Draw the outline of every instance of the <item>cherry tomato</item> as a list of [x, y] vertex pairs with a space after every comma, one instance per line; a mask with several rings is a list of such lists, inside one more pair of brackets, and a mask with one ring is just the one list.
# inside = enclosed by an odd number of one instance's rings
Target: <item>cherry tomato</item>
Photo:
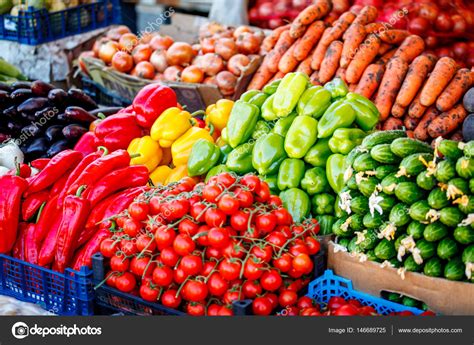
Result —
[[250, 174], [246, 174], [240, 181], [240, 183], [245, 186], [251, 191], [256, 191], [260, 186], [261, 182], [259, 178], [255, 175]]
[[272, 309], [275, 309], [278, 305], [278, 296], [276, 294], [272, 293], [267, 293], [266, 292], [265, 297], [269, 299], [272, 305]]
[[276, 218], [277, 224], [282, 225], [291, 225], [293, 221], [291, 215], [285, 208], [281, 207], [273, 211], [273, 215], [274, 214]]
[[311, 259], [308, 255], [304, 253], [300, 253], [294, 257], [292, 261], [292, 265], [294, 269], [305, 274], [309, 274], [312, 270], [314, 266], [314, 265]]
[[201, 273], [203, 277], [208, 277], [217, 265], [217, 262], [215, 261], [206, 261], [203, 265], [202, 273]]
[[193, 236], [198, 232], [199, 226], [198, 224], [189, 219], [184, 219], [179, 223], [178, 227], [178, 231], [181, 233], [186, 234], [190, 236]]
[[178, 267], [179, 268], [174, 269], [173, 274], [173, 280], [176, 282], [174, 283], [180, 284], [184, 283], [184, 282], [188, 276], [184, 271], [183, 269]]
[[361, 306], [358, 311], [358, 315], [365, 316], [372, 316], [377, 315], [377, 313], [375, 309], [373, 307], [369, 306]]
[[164, 287], [169, 286], [173, 281], [173, 271], [170, 267], [166, 266], [158, 266], [153, 270], [152, 279], [153, 283], [159, 286]]
[[196, 234], [198, 235], [195, 240], [196, 240], [196, 243], [201, 246], [208, 246], [209, 244], [208, 239], [208, 235], [207, 235], [211, 228], [209, 226], [205, 225], [201, 225], [198, 229], [198, 230]]
[[221, 185], [225, 187], [225, 188], [229, 188], [234, 184], [236, 180], [235, 176], [233, 176], [233, 174], [228, 172], [224, 172], [216, 176], [217, 177], [216, 182]]
[[223, 189], [218, 185], [213, 185], [207, 184], [204, 188], [202, 192], [202, 196], [204, 200], [215, 203], [218, 196], [222, 193]]
[[229, 258], [238, 258], [242, 259], [244, 257], [245, 253], [245, 248], [234, 240], [230, 240], [228, 245], [221, 249], [222, 253], [223, 256]]
[[222, 277], [220, 273], [216, 272], [214, 272], [209, 278], [207, 282], [208, 289], [210, 294], [214, 296], [222, 296], [228, 290], [229, 286], [228, 282]]
[[317, 254], [320, 250], [320, 245], [319, 241], [312, 237], [309, 236], [305, 238], [305, 243], [306, 247], [308, 250], [309, 255], [313, 255]]
[[218, 312], [218, 316], [232, 316], [234, 315], [233, 311], [232, 306], [224, 305], [226, 306], [221, 306]]
[[427, 310], [420, 314], [420, 316], [436, 316], [436, 313], [432, 312], [434, 311]]
[[112, 272], [108, 272], [106, 276], [106, 284], [111, 287], [116, 288], [116, 280], [118, 275], [116, 273]]
[[300, 254], [309, 254], [309, 251], [305, 244], [298, 243], [291, 246], [290, 245], [289, 251], [291, 255], [295, 257]]
[[118, 249], [118, 244], [116, 244], [114, 240], [110, 239], [106, 239], [102, 241], [100, 245], [100, 250], [101, 254], [105, 257], [112, 258], [110, 257], [114, 256]]
[[140, 297], [146, 301], [152, 302], [156, 302], [158, 298], [159, 294], [159, 290], [152, 287], [151, 287], [149, 283], [145, 284], [142, 283], [142, 284], [139, 290]]
[[193, 316], [204, 316], [206, 313], [206, 309], [205, 305], [201, 302], [190, 302], [192, 303], [188, 303], [185, 308], [187, 314]]
[[314, 303], [314, 302], [310, 297], [306, 296], [303, 296], [299, 298], [297, 302], [297, 307], [301, 309], [314, 307], [318, 308], [318, 305]]
[[125, 223], [125, 221], [129, 218], [127, 217], [121, 216], [123, 217], [119, 217], [116, 219], [116, 223], [119, 228], [123, 228], [123, 226]]
[[262, 233], [268, 233], [274, 230], [275, 227], [277, 223], [277, 220], [275, 215], [271, 213], [266, 213], [268, 214], [263, 214], [257, 215], [255, 220], [257, 229]]
[[190, 214], [197, 222], [201, 222], [204, 221], [204, 212], [206, 209], [206, 205], [201, 202], [196, 202], [198, 203], [193, 204], [190, 209]]
[[349, 304], [351, 304], [357, 308], [361, 308], [362, 306], [360, 302], [358, 300], [354, 299], [348, 299], [347, 302]]
[[193, 252], [195, 248], [195, 244], [191, 237], [188, 235], [182, 234], [178, 234], [174, 240], [173, 244], [173, 248], [178, 255], [184, 256], [189, 254]]
[[261, 295], [262, 291], [263, 291], [261, 286], [258, 281], [259, 280], [246, 280], [242, 285], [242, 292], [246, 298], [253, 299], [260, 295]]
[[231, 240], [228, 230], [226, 228], [216, 227], [212, 227], [208, 233], [207, 237], [209, 245], [210, 245], [219, 249], [225, 247], [229, 245]]
[[134, 219], [130, 218], [125, 221], [123, 228], [124, 233], [131, 237], [136, 237], [138, 234], [141, 228], [141, 223], [138, 221]]
[[230, 223], [233, 228], [238, 231], [246, 231], [248, 227], [248, 223], [250, 216], [251, 215], [247, 212], [243, 211], [238, 211], [238, 212], [231, 216], [230, 219]]
[[185, 284], [182, 291], [183, 298], [188, 301], [195, 302], [204, 301], [208, 294], [208, 289], [206, 284], [200, 281], [194, 280], [188, 280]]
[[130, 240], [123, 239], [120, 243], [120, 247], [123, 253], [127, 256], [131, 256], [138, 253], [138, 250], [134, 241]]
[[267, 263], [271, 261], [273, 253], [272, 248], [270, 245], [266, 245], [262, 246], [258, 245], [260, 246], [255, 246], [250, 250], [250, 254], [254, 255], [257, 258]]
[[205, 254], [206, 258], [209, 259], [213, 258], [218, 259], [218, 260], [222, 258], [222, 253], [220, 249], [213, 247], [207, 247]]
[[344, 298], [336, 296], [334, 296], [330, 298], [328, 302], [328, 309], [332, 311], [333, 311], [339, 308], [347, 303]]
[[149, 254], [154, 252], [156, 248], [156, 243], [153, 238], [145, 234], [139, 235], [136, 241], [137, 250], [140, 252], [144, 252]]
[[164, 292], [161, 297], [161, 302], [164, 306], [175, 309], [178, 308], [181, 303], [181, 296], [177, 295], [177, 290], [173, 289], [171, 289]]
[[128, 292], [132, 291], [135, 287], [136, 285], [136, 281], [134, 275], [129, 272], [124, 272], [124, 273], [118, 276], [117, 277], [115, 281], [115, 285], [117, 289], [123, 292]]
[[267, 297], [263, 296], [264, 297], [257, 297], [252, 303], [252, 310], [255, 315], [269, 315], [271, 314], [273, 309], [272, 304], [272, 303]]
[[110, 260], [110, 268], [114, 271], [119, 272], [123, 272], [127, 271], [129, 267], [130, 261], [128, 258], [123, 257], [123, 255], [119, 256], [118, 255], [114, 255]]
[[221, 306], [217, 304], [213, 303], [209, 305], [207, 309], [207, 316], [218, 316], [219, 311], [221, 308]]
[[292, 258], [289, 253], [285, 253], [280, 256], [282, 257], [273, 260], [273, 266], [279, 270], [284, 273], [289, 271], [292, 267]]
[[358, 308], [355, 306], [351, 304], [346, 304], [341, 306], [334, 311], [333, 315], [340, 316], [353, 316], [358, 314]]
[[183, 256], [180, 262], [179, 267], [183, 269], [184, 272], [188, 275], [199, 275], [202, 270], [203, 267], [202, 258], [196, 255], [186, 255], [184, 256]]
[[161, 197], [157, 196], [154, 196], [150, 199], [149, 204], [149, 211], [151, 215], [156, 215], [160, 213], [160, 209], [162, 200]]
[[253, 203], [254, 199], [252, 192], [248, 191], [249, 190], [244, 190], [241, 188], [236, 188], [234, 192], [235, 196], [239, 202], [240, 207], [245, 208], [251, 207]]
[[268, 200], [271, 194], [270, 189], [267, 183], [265, 182], [261, 182], [260, 186], [255, 192], [257, 196], [256, 195], [256, 200], [259, 202], [266, 203]]
[[279, 305], [282, 307], [288, 307], [296, 304], [298, 299], [298, 296], [296, 292], [289, 290], [282, 290], [284, 291], [280, 292], [279, 299]]
[[237, 301], [242, 299], [242, 295], [240, 291], [236, 290], [230, 290], [226, 291], [222, 299], [224, 303], [225, 303], [231, 306], [232, 302]]
[[223, 278], [229, 281], [231, 281], [238, 278], [239, 277], [242, 265], [241, 265], [240, 261], [235, 260], [226, 258], [220, 262], [219, 266], [218, 266], [220, 274], [221, 274]]
[[141, 202], [134, 202], [130, 204], [128, 208], [128, 212], [133, 219], [137, 221], [143, 221], [147, 219], [148, 219], [148, 214], [150, 210], [150, 209], [147, 203]]
[[168, 266], [173, 267], [175, 266], [179, 259], [179, 255], [176, 253], [172, 247], [166, 247], [168, 248], [164, 248], [161, 252], [160, 257], [162, 263]]
[[280, 197], [276, 195], [271, 195], [269, 198], [268, 203], [269, 205], [278, 207], [282, 206], [282, 201]]
[[169, 228], [165, 225], [159, 227], [155, 233], [155, 241], [159, 250], [161, 250], [161, 251], [166, 248], [172, 246], [176, 236], [176, 234], [174, 230]]
[[283, 233], [272, 231], [266, 238], [266, 240], [277, 247], [281, 247], [286, 244], [287, 239]]
[[280, 287], [282, 283], [282, 279], [280, 275], [276, 270], [272, 269], [263, 273], [260, 279], [260, 282], [263, 288], [268, 291], [276, 291]]
[[311, 308], [306, 308], [302, 310], [301, 309], [300, 315], [303, 316], [320, 316], [321, 314], [318, 309], [314, 307], [309, 307]]
[[223, 212], [228, 215], [231, 215], [238, 211], [238, 210], [240, 206], [239, 200], [238, 200], [234, 197], [228, 194], [225, 194], [219, 199], [218, 204], [218, 208]]
[[226, 214], [222, 211], [220, 209], [214, 208], [210, 208], [206, 210], [205, 215], [205, 221], [208, 226], [213, 227], [219, 227], [223, 225], [225, 223], [226, 219]]
[[153, 262], [150, 263], [151, 259], [150, 257], [133, 257], [130, 263], [130, 271], [139, 277], [145, 276], [146, 277], [151, 277], [153, 273], [156, 264], [157, 263]]

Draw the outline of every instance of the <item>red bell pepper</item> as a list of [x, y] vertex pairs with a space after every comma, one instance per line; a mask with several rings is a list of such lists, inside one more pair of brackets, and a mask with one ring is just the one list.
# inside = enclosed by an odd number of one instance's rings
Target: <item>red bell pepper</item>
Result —
[[10, 175], [15, 175], [19, 176], [23, 178], [27, 178], [31, 176], [32, 171], [30, 166], [28, 164], [22, 163], [21, 164], [17, 164], [17, 168], [15, 169], [10, 170], [8, 173]]
[[57, 237], [57, 233], [62, 220], [62, 212], [58, 211], [53, 216], [50, 227], [40, 249], [38, 257], [38, 265], [45, 267], [52, 263], [54, 259], [56, 249]]
[[74, 150], [82, 153], [85, 155], [87, 155], [91, 153], [96, 151], [96, 150], [99, 145], [99, 140], [96, 136], [94, 132], [90, 131], [86, 133], [79, 139], [79, 140], [74, 147]]
[[30, 166], [40, 171], [44, 169], [47, 165], [51, 159], [49, 158], [40, 158], [30, 162]]
[[57, 233], [57, 238], [55, 258], [54, 268], [55, 268], [62, 273], [71, 262], [77, 244], [77, 240], [90, 212], [91, 204], [87, 199], [81, 196], [82, 190], [82, 186], [75, 195], [69, 195], [65, 198], [63, 208], [63, 217]]
[[16, 241], [12, 250], [12, 256], [17, 259], [24, 260], [24, 249], [26, 230], [28, 226], [28, 223], [22, 222], [20, 222], [18, 226], [18, 232]]
[[30, 185], [28, 189], [28, 194], [35, 193], [46, 189], [55, 183], [58, 179], [76, 166], [82, 158], [83, 156], [81, 152], [70, 150], [66, 150], [53, 157], [44, 169], [30, 179]]
[[93, 207], [100, 201], [112, 194], [123, 189], [134, 187], [142, 186], [146, 185], [149, 179], [148, 170], [145, 166], [137, 165], [135, 166], [129, 166], [125, 168], [114, 171], [104, 177], [100, 180], [92, 187], [87, 189], [84, 195], [90, 202], [92, 207]]
[[43, 203], [45, 203], [49, 200], [50, 196], [48, 191], [44, 191], [35, 193], [28, 196], [23, 202], [21, 207], [22, 221], [28, 221], [32, 219], [38, 211]]
[[175, 92], [170, 87], [157, 83], [148, 85], [139, 91], [133, 102], [133, 108], [136, 114], [137, 123], [144, 128], [150, 128], [163, 111], [171, 107], [176, 107], [177, 103], [177, 97]]
[[134, 112], [133, 104], [125, 108], [123, 108], [116, 113], [119, 114], [126, 113], [135, 115], [135, 110]]
[[38, 260], [39, 244], [35, 236], [35, 228], [36, 224], [32, 223], [29, 223], [26, 228], [25, 233], [26, 231], [24, 246], [24, 260], [28, 262], [33, 264], [37, 264]]
[[38, 219], [36, 226], [36, 230], [35, 235], [37, 239], [38, 243], [42, 243], [48, 233], [53, 226], [54, 222], [57, 217], [57, 215], [61, 213], [61, 209], [58, 206], [58, 196], [56, 195], [49, 199], [43, 209]]
[[63, 191], [68, 178], [69, 173], [66, 173], [66, 174], [62, 176], [55, 182], [51, 188], [50, 194], [51, 196], [58, 195]]
[[21, 200], [22, 196], [28, 187], [28, 182], [20, 176], [6, 175], [0, 176], [0, 253], [8, 253], [12, 248], [16, 240], [17, 233], [20, 214]]
[[82, 266], [92, 267], [92, 255], [98, 252], [100, 248], [100, 245], [102, 241], [110, 236], [110, 232], [106, 229], [99, 229], [93, 236], [77, 253], [75, 258], [73, 261], [72, 268], [75, 270], [80, 270]]
[[95, 129], [95, 134], [101, 146], [105, 146], [108, 150], [113, 151], [120, 149], [126, 149], [132, 140], [142, 136], [142, 129], [138, 126], [135, 115], [123, 113], [110, 116], [99, 123]]

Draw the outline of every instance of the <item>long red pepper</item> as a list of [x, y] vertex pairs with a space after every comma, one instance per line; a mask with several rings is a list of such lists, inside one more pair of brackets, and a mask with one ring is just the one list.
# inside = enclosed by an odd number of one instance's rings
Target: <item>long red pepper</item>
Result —
[[92, 265], [92, 255], [98, 252], [100, 248], [100, 245], [102, 241], [110, 236], [109, 230], [105, 229], [99, 229], [93, 236], [79, 251], [74, 261], [72, 266], [74, 270], [80, 270], [82, 266], [86, 266], [91, 267]]
[[84, 185], [89, 186], [93, 185], [101, 178], [109, 173], [121, 168], [128, 166], [130, 162], [130, 157], [129, 153], [125, 150], [117, 150], [90, 163], [70, 186], [67, 190], [65, 194], [75, 194], [80, 187]]
[[22, 222], [18, 224], [18, 232], [16, 241], [12, 250], [12, 256], [17, 259], [24, 260], [24, 249], [26, 230], [28, 226], [28, 223]]
[[42, 242], [53, 225], [57, 215], [61, 213], [61, 209], [57, 207], [58, 196], [57, 195], [49, 199], [43, 209], [39, 217], [36, 227], [35, 236], [37, 239], [38, 243], [42, 243]]
[[50, 198], [48, 191], [43, 191], [41, 192], [35, 193], [28, 196], [22, 203], [21, 208], [22, 220], [25, 221], [31, 220], [40, 208], [43, 203], [47, 202]]
[[81, 152], [85, 155], [87, 155], [96, 151], [99, 141], [94, 132], [90, 131], [86, 133], [79, 139], [79, 140], [74, 147], [74, 150]]
[[80, 187], [75, 195], [69, 195], [65, 198], [63, 208], [63, 218], [59, 227], [57, 235], [57, 239], [55, 259], [55, 268], [62, 273], [70, 262], [73, 256], [78, 237], [85, 223], [90, 212], [91, 205], [89, 201], [81, 196], [84, 187]]
[[47, 166], [51, 159], [49, 158], [40, 158], [30, 162], [30, 166], [40, 171], [44, 169]]
[[58, 230], [62, 220], [62, 212], [58, 212], [53, 215], [53, 219], [52, 224], [42, 244], [38, 257], [38, 265], [45, 267], [52, 263], [54, 259], [56, 249], [57, 237]]
[[84, 197], [88, 199], [93, 207], [100, 201], [110, 195], [120, 190], [132, 187], [144, 186], [149, 180], [148, 169], [144, 166], [137, 165], [135, 166], [129, 166], [125, 168], [117, 170], [104, 177], [96, 183], [93, 187], [86, 190]]
[[24, 179], [22, 177], [10, 175], [5, 175], [0, 177], [0, 253], [8, 253], [12, 248], [16, 240], [20, 214], [21, 200], [22, 196], [28, 187], [28, 182]]
[[25, 237], [24, 250], [24, 260], [28, 262], [33, 264], [37, 264], [38, 262], [39, 243], [38, 243], [36, 238], [35, 237], [35, 228], [36, 224], [32, 223], [29, 223], [25, 231], [26, 233]]
[[28, 189], [28, 193], [30, 194], [38, 192], [44, 190], [52, 185], [62, 176], [77, 165], [82, 158], [82, 153], [76, 151], [70, 150], [65, 151], [61, 152], [52, 158], [45, 168], [36, 175], [30, 179], [30, 185]]
[[50, 193], [51, 196], [58, 195], [59, 195], [60, 192], [63, 191], [64, 187], [68, 177], [68, 174], [64, 174], [66, 175], [61, 176], [53, 185], [51, 188]]

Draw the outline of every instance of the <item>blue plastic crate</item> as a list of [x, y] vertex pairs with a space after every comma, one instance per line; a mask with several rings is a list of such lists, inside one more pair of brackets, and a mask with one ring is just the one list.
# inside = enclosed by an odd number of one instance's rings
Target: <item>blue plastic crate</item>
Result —
[[94, 299], [94, 293], [92, 281], [92, 271], [84, 266], [81, 271], [75, 271], [67, 268], [64, 274], [57, 272], [10, 257], [6, 255], [0, 254], [0, 295], [5, 295], [10, 296], [22, 301], [38, 304], [44, 309], [53, 313], [61, 315], [93, 315]]
[[121, 22], [121, 13], [120, 0], [104, 0], [89, 4], [86, 4], [60, 11], [50, 13], [45, 9], [40, 10], [29, 7], [27, 11], [20, 11], [18, 16], [7, 15], [0, 15], [0, 39], [4, 40], [15, 41], [23, 44], [36, 45], [74, 35], [90, 31]]
[[372, 306], [379, 314], [386, 315], [392, 312], [397, 312], [408, 311], [413, 312], [416, 316], [424, 312], [416, 308], [406, 306], [379, 298], [373, 296], [353, 289], [351, 280], [335, 275], [332, 270], [326, 270], [323, 275], [310, 283], [308, 289], [308, 293], [307, 295], [319, 303], [328, 303], [329, 299], [334, 296], [339, 296], [345, 299], [355, 299], [361, 302], [363, 305]]

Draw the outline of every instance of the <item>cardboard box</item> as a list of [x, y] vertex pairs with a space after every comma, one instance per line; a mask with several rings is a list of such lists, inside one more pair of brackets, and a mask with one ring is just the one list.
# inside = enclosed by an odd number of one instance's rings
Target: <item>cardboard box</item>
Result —
[[360, 262], [358, 258], [342, 251], [334, 252], [335, 245], [332, 241], [329, 245], [328, 256], [328, 268], [333, 270], [338, 275], [350, 279], [355, 289], [375, 296], [380, 297], [382, 291], [395, 292], [420, 300], [426, 303], [430, 309], [439, 314], [452, 315], [474, 315], [474, 283], [450, 281], [446, 279], [429, 277], [422, 274], [410, 272], [405, 272], [405, 280], [397, 273], [397, 269], [390, 267], [381, 268], [379, 263], [368, 261], [364, 262]]
[[[119, 72], [112, 68], [105, 65], [101, 60], [93, 58], [85, 58], [84, 60], [88, 75], [96, 82], [108, 89], [115, 91], [123, 97], [129, 100], [133, 100], [136, 95], [143, 87], [156, 81], [147, 80]], [[192, 112], [199, 110], [203, 110], [209, 105], [224, 97], [216, 87], [212, 85], [175, 82], [161, 82], [169, 86], [176, 92], [179, 103], [186, 105], [188, 110]], [[261, 63], [260, 57], [254, 59], [238, 80], [235, 93], [233, 98], [237, 100], [246, 89], [254, 73]]]

